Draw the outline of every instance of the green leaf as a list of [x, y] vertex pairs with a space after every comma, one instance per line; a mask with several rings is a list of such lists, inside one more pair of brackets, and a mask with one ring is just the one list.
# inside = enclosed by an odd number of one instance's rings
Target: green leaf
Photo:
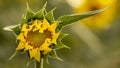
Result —
[[26, 12], [27, 10], [26, 17], [27, 22], [25, 23], [29, 23], [32, 19], [34, 15], [34, 14], [30, 9], [28, 3], [27, 4], [27, 8]]
[[9, 59], [10, 60], [14, 58], [16, 56], [21, 53], [21, 50], [16, 50]]
[[56, 51], [54, 49], [49, 53], [49, 57], [57, 59], [61, 61], [64, 61], [62, 59], [58, 57]]
[[54, 7], [52, 10], [45, 15], [45, 17], [49, 22], [50, 24], [54, 23], [55, 19], [54, 21], [53, 11], [56, 9]]
[[14, 31], [16, 35], [19, 35], [21, 30], [20, 29], [19, 23], [18, 25], [13, 25], [4, 27], [3, 29], [6, 30], [10, 31]]
[[106, 8], [104, 8], [104, 9], [92, 11], [80, 14], [76, 14], [63, 16], [58, 18], [58, 22], [59, 20], [60, 22], [57, 28], [57, 31], [61, 30], [62, 27], [73, 23], [82, 19], [95, 15], [102, 12], [106, 10]]

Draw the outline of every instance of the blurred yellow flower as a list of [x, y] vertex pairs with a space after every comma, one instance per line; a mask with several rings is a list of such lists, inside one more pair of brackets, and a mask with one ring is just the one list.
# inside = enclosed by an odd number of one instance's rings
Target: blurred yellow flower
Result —
[[37, 3], [41, 1], [42, 0], [17, 0], [21, 3], [25, 3], [28, 2], [33, 3]]
[[56, 41], [58, 37], [59, 33], [55, 33], [55, 30], [57, 25], [58, 24], [54, 23], [50, 25], [46, 19], [42, 19], [44, 20], [36, 20], [32, 22], [34, 23], [30, 24], [25, 24], [22, 26], [21, 33], [17, 36], [17, 40], [19, 40], [19, 43], [17, 48], [15, 49], [17, 50], [24, 49], [25, 51], [29, 51], [30, 59], [34, 58], [35, 59], [39, 62], [40, 62], [40, 53], [44, 54], [45, 55], [49, 53], [52, 49], [50, 47], [51, 44], [56, 44]]
[[116, 3], [116, 0], [67, 0], [70, 5], [74, 8], [74, 12], [77, 13], [85, 12], [95, 10], [101, 9], [107, 7], [108, 7], [110, 8], [105, 11], [101, 13], [96, 15], [89, 18], [87, 18], [81, 21], [83, 23], [89, 27], [93, 29], [105, 29], [109, 28], [111, 23], [115, 17], [116, 5], [117, 1]]

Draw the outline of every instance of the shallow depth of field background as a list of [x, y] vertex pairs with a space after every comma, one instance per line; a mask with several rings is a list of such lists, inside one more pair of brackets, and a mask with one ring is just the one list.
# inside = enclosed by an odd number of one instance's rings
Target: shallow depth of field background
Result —
[[[113, 22], [112, 20], [110, 24], [111, 26], [109, 28], [105, 29], [92, 29], [89, 27], [88, 27], [82, 23], [80, 21], [73, 24], [64, 28], [63, 31], [63, 32], [68, 33], [70, 34], [61, 41], [65, 42], [63, 43], [67, 45], [72, 49], [64, 49], [64, 48], [57, 51], [59, 56], [65, 61], [62, 62], [54, 59], [50, 59], [50, 64], [46, 64], [45, 62], [44, 68], [120, 68], [120, 7], [119, 3], [120, 1], [118, 0], [118, 2], [116, 2], [116, 17], [115, 15]], [[4, 0], [0, 0], [0, 68], [31, 68], [35, 67], [32, 65], [35, 63], [31, 63], [28, 67], [26, 66], [28, 58], [29, 57], [25, 54], [22, 54], [17, 56], [10, 61], [8, 61], [9, 58], [15, 50], [15, 49], [17, 46], [16, 39], [13, 33], [14, 32], [5, 31], [4, 32], [3, 27], [10, 25], [12, 25], [19, 24], [21, 20], [23, 14], [25, 13], [26, 9], [26, 2], [28, 1], [29, 4], [32, 10], [35, 12], [39, 10], [45, 2], [46, 1], [48, 2], [47, 10], [49, 11], [51, 9], [55, 7], [56, 7], [56, 11], [55, 9], [54, 13], [56, 19], [60, 16], [75, 13], [74, 10], [74, 9], [68, 2], [68, 0]], [[104, 14], [103, 18], [105, 16]], [[105, 20], [100, 20], [103, 21]], [[74, 0], [76, 1], [78, 0]], [[103, 1], [105, 0], [101, 0]]]

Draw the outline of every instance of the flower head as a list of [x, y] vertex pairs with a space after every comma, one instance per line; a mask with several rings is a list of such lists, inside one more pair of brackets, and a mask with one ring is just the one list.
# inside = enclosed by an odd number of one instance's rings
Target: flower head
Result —
[[28, 50], [29, 52], [30, 57], [31, 59], [34, 58], [38, 61], [40, 61], [40, 52], [43, 54], [47, 54], [53, 49], [49, 47], [51, 46], [49, 45], [56, 44], [56, 41], [58, 37], [59, 33], [60, 32], [56, 33], [55, 30], [57, 25], [58, 24], [54, 23], [50, 25], [46, 19], [45, 18], [42, 20], [36, 20], [34, 21], [30, 24], [25, 24], [23, 25], [20, 33], [17, 37], [17, 40], [19, 40], [19, 43], [17, 48], [15, 49], [17, 50], [24, 49], [25, 51]]

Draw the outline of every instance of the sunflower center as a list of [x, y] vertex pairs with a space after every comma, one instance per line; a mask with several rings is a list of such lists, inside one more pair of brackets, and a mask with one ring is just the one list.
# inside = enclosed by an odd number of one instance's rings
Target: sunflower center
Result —
[[92, 6], [90, 9], [90, 11], [101, 9], [97, 6]]
[[51, 38], [51, 32], [47, 30], [43, 30], [45, 31], [42, 33], [41, 33], [38, 31], [32, 32], [32, 31], [28, 33], [27, 37], [27, 41], [29, 45], [33, 46], [33, 48], [39, 47], [45, 42], [46, 38]]

